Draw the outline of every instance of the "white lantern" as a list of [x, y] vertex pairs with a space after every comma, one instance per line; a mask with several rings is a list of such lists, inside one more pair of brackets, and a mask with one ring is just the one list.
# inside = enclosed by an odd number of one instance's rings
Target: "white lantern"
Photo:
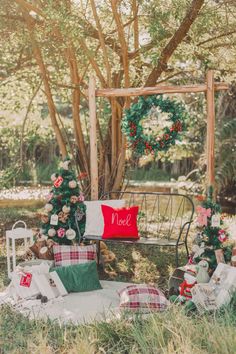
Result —
[[[31, 229], [27, 229], [26, 223], [23, 221], [19, 220], [13, 225], [11, 230], [7, 230], [6, 233], [6, 239], [7, 257], [7, 261], [8, 277], [11, 278], [11, 272], [15, 270], [16, 266], [16, 250], [15, 241], [20, 239], [24, 239], [24, 244], [25, 252], [27, 251], [29, 244], [33, 244], [33, 232]], [[20, 223], [21, 223], [25, 226], [23, 227], [17, 227], [16, 229], [16, 225]], [[11, 243], [10, 245], [10, 241], [11, 239]]]

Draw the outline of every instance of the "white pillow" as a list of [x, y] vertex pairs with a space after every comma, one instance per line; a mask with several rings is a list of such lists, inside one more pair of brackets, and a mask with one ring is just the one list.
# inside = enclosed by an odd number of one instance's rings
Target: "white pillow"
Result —
[[114, 208], [121, 208], [125, 206], [125, 200], [120, 199], [122, 200], [110, 200], [88, 201], [83, 202], [86, 206], [86, 223], [84, 236], [102, 236], [104, 229], [104, 221], [102, 212], [101, 207], [101, 205], [105, 205], [110, 206]]

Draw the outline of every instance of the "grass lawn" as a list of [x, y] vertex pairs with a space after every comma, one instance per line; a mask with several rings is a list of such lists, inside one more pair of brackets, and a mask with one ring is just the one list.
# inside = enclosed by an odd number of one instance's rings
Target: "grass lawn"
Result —
[[[94, 323], [93, 325], [69, 326], [64, 327], [52, 322], [31, 321], [19, 314], [14, 312], [8, 307], [2, 307], [0, 311], [0, 353], [31, 353], [35, 354], [60, 353], [77, 353], [81, 354], [94, 353], [154, 353], [180, 353], [184, 354], [197, 353], [207, 353], [232, 354], [236, 352], [236, 300], [231, 305], [216, 314], [209, 314], [204, 316], [192, 315], [185, 315], [183, 307], [174, 305], [164, 313], [156, 314], [145, 319], [137, 318], [131, 321], [125, 318], [107, 323]], [[104, 279], [126, 280], [136, 282], [156, 283], [163, 290], [167, 289], [168, 279], [174, 268], [174, 254], [167, 249], [161, 251], [153, 247], [137, 247], [117, 245], [111, 249], [116, 255], [116, 261], [105, 266], [105, 270], [100, 273], [100, 277]], [[10, 228], [15, 221], [19, 219], [25, 220], [28, 226], [36, 226], [40, 224], [34, 209], [0, 209], [0, 236], [1, 246], [0, 263], [1, 277], [0, 281], [2, 289], [7, 283], [4, 233], [6, 229]], [[184, 264], [184, 254], [181, 260]]]

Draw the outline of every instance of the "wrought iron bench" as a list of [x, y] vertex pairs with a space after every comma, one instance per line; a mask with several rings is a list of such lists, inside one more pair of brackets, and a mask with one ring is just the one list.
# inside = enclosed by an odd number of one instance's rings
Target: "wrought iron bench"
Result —
[[108, 239], [104, 240], [100, 237], [91, 235], [84, 237], [85, 240], [92, 240], [97, 242], [97, 250], [98, 262], [99, 264], [100, 250], [100, 241], [152, 245], [163, 247], [175, 247], [176, 263], [177, 268], [179, 264], [179, 255], [178, 250], [180, 246], [185, 246], [187, 257], [189, 254], [187, 240], [191, 223], [193, 222], [194, 205], [192, 201], [188, 196], [180, 194], [170, 193], [144, 192], [115, 192], [113, 191], [106, 194], [102, 199], [126, 199], [126, 206], [139, 205], [138, 224], [140, 239], [136, 241], [127, 239]]

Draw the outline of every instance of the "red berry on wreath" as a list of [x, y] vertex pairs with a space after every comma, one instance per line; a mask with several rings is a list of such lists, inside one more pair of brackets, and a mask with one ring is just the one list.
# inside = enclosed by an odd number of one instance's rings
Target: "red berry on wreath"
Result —
[[170, 136], [169, 134], [165, 134], [165, 140], [167, 140], [171, 137]]

